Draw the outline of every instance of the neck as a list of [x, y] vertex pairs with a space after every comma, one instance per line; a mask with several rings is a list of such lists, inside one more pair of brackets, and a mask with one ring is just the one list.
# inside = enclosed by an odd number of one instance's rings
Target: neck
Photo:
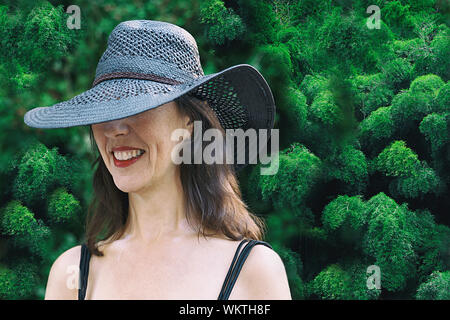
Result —
[[140, 243], [148, 244], [192, 234], [193, 230], [187, 223], [186, 216], [186, 200], [184, 195], [180, 177], [179, 170], [175, 170], [173, 175], [164, 178], [148, 187], [135, 192], [129, 192], [129, 213], [124, 235], [131, 240], [136, 240]]

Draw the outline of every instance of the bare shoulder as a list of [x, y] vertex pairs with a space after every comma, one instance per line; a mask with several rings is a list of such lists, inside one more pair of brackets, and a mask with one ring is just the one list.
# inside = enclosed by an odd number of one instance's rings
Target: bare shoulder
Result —
[[64, 252], [56, 259], [51, 268], [48, 279], [47, 284], [45, 298], [47, 300], [55, 300], [59, 299], [66, 300], [72, 299], [77, 300], [77, 290], [79, 270], [79, 264], [81, 252], [81, 246], [79, 245], [69, 249]]
[[292, 300], [291, 296], [286, 272], [284, 264], [281, 258], [276, 251], [262, 244], [256, 244], [251, 250], [242, 268], [236, 284], [242, 286], [237, 291], [236, 298], [252, 300], [254, 299], [269, 300]]
[[207, 236], [205, 242], [202, 237], [200, 240], [201, 246], [203, 246], [209, 250], [218, 252], [222, 252], [223, 254], [228, 256], [231, 252], [235, 251], [238, 245], [241, 241], [242, 240], [233, 240], [223, 235], [216, 235], [214, 236]]

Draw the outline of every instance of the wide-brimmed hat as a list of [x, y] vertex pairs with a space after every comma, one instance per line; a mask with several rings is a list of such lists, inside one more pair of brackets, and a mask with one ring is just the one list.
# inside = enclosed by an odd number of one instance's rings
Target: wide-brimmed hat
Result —
[[24, 121], [28, 126], [38, 128], [61, 128], [94, 124], [128, 117], [168, 103], [185, 94], [193, 95], [208, 102], [224, 129], [273, 129], [275, 110], [275, 103], [269, 86], [258, 70], [249, 64], [235, 65], [213, 74], [204, 75], [196, 42], [192, 35], [183, 28], [167, 22], [147, 20], [134, 20], [121, 23], [114, 28], [108, 39], [107, 49], [99, 60], [92, 88], [66, 101], [47, 107], [39, 107], [29, 110], [24, 116]]

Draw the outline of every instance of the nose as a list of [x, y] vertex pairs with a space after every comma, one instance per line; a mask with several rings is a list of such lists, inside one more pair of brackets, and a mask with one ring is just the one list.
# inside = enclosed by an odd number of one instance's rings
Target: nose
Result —
[[112, 138], [121, 135], [127, 135], [129, 132], [129, 126], [124, 119], [118, 119], [120, 120], [116, 120], [105, 122], [103, 127], [105, 135], [108, 137]]

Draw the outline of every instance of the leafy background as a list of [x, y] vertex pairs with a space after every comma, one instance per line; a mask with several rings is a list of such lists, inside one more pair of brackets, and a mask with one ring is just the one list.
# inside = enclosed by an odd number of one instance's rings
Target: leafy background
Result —
[[[449, 0], [384, 1], [278, 0], [166, 0], [0, 1], [0, 233], [0, 299], [43, 299], [50, 265], [63, 251], [82, 242], [83, 223], [92, 191], [91, 182], [93, 157], [86, 127], [44, 130], [27, 127], [23, 122], [23, 114], [31, 108], [50, 105], [70, 98], [90, 88], [98, 60], [105, 49], [108, 35], [120, 21], [138, 19], [164, 20], [181, 26], [196, 37], [205, 74], [213, 73], [235, 64], [248, 63], [259, 69], [271, 86], [277, 105], [276, 128], [280, 129], [280, 165], [277, 175], [261, 177], [259, 165], [248, 166], [239, 176], [245, 199], [252, 211], [266, 219], [268, 226], [267, 240], [285, 261], [293, 299], [450, 299], [450, 167]], [[66, 8], [74, 3], [81, 8], [81, 29], [68, 29]], [[381, 289], [370, 289], [366, 286], [369, 265], [378, 265], [381, 272]], [[380, 7], [380, 29], [368, 29], [366, 8], [371, 5]]]

